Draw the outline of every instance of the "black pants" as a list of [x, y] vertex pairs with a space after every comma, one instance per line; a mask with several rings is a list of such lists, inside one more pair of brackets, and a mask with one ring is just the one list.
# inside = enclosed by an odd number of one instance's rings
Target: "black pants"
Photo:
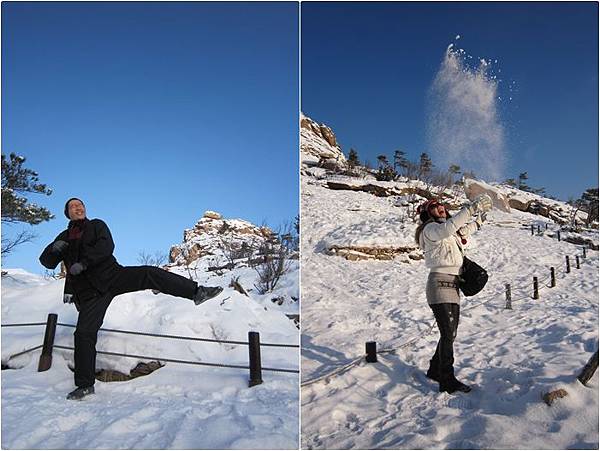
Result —
[[430, 367], [429, 372], [439, 378], [440, 384], [454, 379], [454, 363], [453, 344], [456, 337], [459, 320], [460, 310], [459, 305], [454, 303], [443, 303], [430, 305], [436, 320], [440, 334], [440, 338], [434, 355], [430, 362]]
[[85, 302], [80, 303], [77, 325], [74, 335], [75, 351], [75, 386], [84, 387], [94, 385], [95, 379], [96, 350], [97, 334], [102, 324], [108, 307], [115, 296], [126, 293], [147, 289], [155, 289], [167, 294], [189, 299], [193, 299], [197, 286], [196, 282], [153, 266], [140, 266], [136, 267], [123, 267], [112, 282], [110, 290], [106, 294], [101, 294]]

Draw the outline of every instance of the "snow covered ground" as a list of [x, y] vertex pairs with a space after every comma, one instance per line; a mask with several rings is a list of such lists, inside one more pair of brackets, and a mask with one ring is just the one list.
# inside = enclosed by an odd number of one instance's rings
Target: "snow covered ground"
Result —
[[[64, 396], [73, 389], [72, 351], [55, 349], [52, 368], [48, 372], [37, 373], [40, 350], [7, 361], [9, 356], [42, 343], [44, 327], [2, 327], [2, 362], [14, 368], [2, 371], [2, 448], [7, 449], [166, 449], [298, 449], [298, 374], [263, 371], [264, 384], [248, 389], [248, 371], [241, 369], [205, 367], [170, 363], [149, 375], [124, 382], [96, 383], [96, 394], [80, 402], [67, 401]], [[108, 311], [103, 327], [162, 334], [183, 335], [222, 340], [247, 341], [247, 331], [259, 331], [263, 343], [298, 344], [298, 329], [277, 305], [260, 296], [245, 297], [227, 286], [232, 276], [239, 276], [242, 283], [252, 275], [233, 271], [220, 276], [204, 275], [199, 282], [206, 285], [221, 285], [226, 288], [221, 295], [197, 307], [191, 301], [149, 291], [126, 294], [115, 298]], [[48, 312], [57, 313], [59, 323], [75, 324], [77, 316], [75, 306], [62, 304], [63, 281], [45, 278], [10, 268], [7, 275], [2, 277], [2, 323], [45, 322]], [[144, 337], [110, 333], [100, 331], [97, 349], [121, 353], [234, 365], [248, 365], [248, 346]], [[261, 347], [263, 367], [298, 369], [298, 348]], [[98, 355], [97, 368], [117, 370], [127, 374], [140, 360], [130, 358]], [[280, 290], [293, 293], [298, 291], [297, 263], [281, 284]], [[73, 346], [73, 328], [58, 326], [55, 345]], [[185, 275], [182, 269], [171, 269]]]
[[[335, 245], [390, 247], [411, 243], [416, 224], [401, 220], [405, 213], [392, 197], [377, 197], [364, 192], [327, 190], [324, 181], [308, 175], [302, 177], [301, 283], [302, 289], [302, 447], [312, 449], [535, 449], [598, 449], [598, 376], [597, 372], [586, 387], [573, 380], [598, 346], [598, 252], [589, 250], [579, 269], [575, 269], [575, 255], [583, 255], [580, 247], [553, 239], [550, 232], [557, 227], [546, 218], [513, 210], [510, 214], [493, 210], [484, 228], [468, 240], [468, 255], [488, 270], [490, 279], [482, 294], [461, 301], [461, 316], [455, 348], [457, 377], [475, 388], [470, 394], [449, 395], [437, 393], [437, 385], [423, 377], [438, 340], [438, 332], [426, 302], [424, 288], [428, 272], [422, 260], [395, 259], [391, 261], [351, 261], [328, 254], [327, 249]], [[365, 353], [365, 341], [377, 341], [379, 349], [396, 350], [378, 355], [379, 363], [367, 364], [359, 358]], [[565, 388], [569, 395], [549, 407], [541, 401], [541, 394], [557, 388]], [[512, 284], [513, 310], [505, 310], [504, 284]], [[533, 275], [540, 278], [540, 300], [531, 299]], [[548, 289], [551, 265], [556, 268], [557, 287]], [[540, 223], [543, 234], [532, 236], [528, 225]], [[565, 255], [571, 256], [572, 273], [565, 274]], [[551, 227], [544, 234], [547, 221]]]

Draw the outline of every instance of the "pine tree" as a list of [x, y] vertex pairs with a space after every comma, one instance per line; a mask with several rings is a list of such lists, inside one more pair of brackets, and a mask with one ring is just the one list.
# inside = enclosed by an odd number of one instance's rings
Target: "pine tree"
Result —
[[528, 172], [524, 172], [519, 174], [518, 181], [518, 189], [524, 191], [530, 191], [531, 189], [525, 182], [528, 178]]
[[405, 176], [410, 165], [410, 163], [406, 156], [405, 152], [400, 150], [396, 150], [394, 153], [394, 169], [397, 170], [397, 168], [401, 168]]
[[359, 165], [360, 163], [359, 157], [357, 151], [353, 148], [351, 148], [349, 152], [348, 158], [347, 162], [349, 167], [352, 169]]
[[[27, 158], [11, 153], [8, 160], [5, 155], [1, 155], [1, 222], [11, 224], [20, 222], [33, 225], [55, 218], [50, 211], [44, 207], [32, 203], [27, 199], [26, 194], [37, 194], [52, 195], [52, 190], [45, 185], [39, 182], [38, 173], [23, 166]], [[10, 239], [2, 235], [2, 255], [8, 254], [18, 245], [31, 240], [35, 235], [25, 231]]]
[[419, 178], [426, 178], [430, 173], [433, 167], [433, 164], [431, 159], [427, 153], [423, 152], [420, 156], [419, 165]]
[[378, 170], [376, 175], [376, 179], [380, 181], [391, 181], [396, 180], [397, 174], [393, 167], [389, 163], [385, 155], [378, 155], [377, 158], [379, 163]]
[[452, 184], [454, 181], [454, 176], [460, 174], [461, 170], [460, 166], [455, 164], [451, 164], [449, 167], [448, 172], [450, 176], [450, 180]]
[[581, 198], [583, 202], [584, 208], [588, 215], [587, 222], [588, 227], [593, 221], [598, 221], [599, 217], [599, 188], [589, 188], [582, 194]]

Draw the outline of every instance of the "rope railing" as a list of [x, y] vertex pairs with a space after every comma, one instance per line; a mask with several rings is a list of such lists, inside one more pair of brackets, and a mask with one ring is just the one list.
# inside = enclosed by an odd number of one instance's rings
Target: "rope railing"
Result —
[[[95, 351], [99, 354], [131, 358], [155, 360], [161, 362], [166, 362], [204, 366], [240, 369], [250, 369], [249, 366], [214, 363], [193, 361], [177, 359], [128, 354], [106, 351]], [[285, 369], [265, 367], [261, 367], [263, 371], [268, 371], [290, 373], [298, 374], [300, 370]], [[75, 351], [73, 347], [58, 345], [54, 345], [54, 348], [65, 350]]]
[[[194, 341], [229, 344], [242, 345], [248, 345], [248, 342], [211, 339], [205, 338], [185, 336], [162, 334], [147, 333], [143, 332], [124, 330], [104, 328], [98, 329], [101, 331], [134, 335], [164, 338]], [[261, 343], [261, 346], [274, 347], [299, 348], [300, 345], [283, 344], [273, 343]], [[76, 325], [64, 323], [57, 323], [58, 326], [76, 328]]]
[[[99, 328], [105, 332], [183, 340], [242, 345], [249, 346], [249, 366], [220, 363], [203, 362], [187, 360], [120, 353], [109, 351], [97, 351], [98, 354], [140, 359], [150, 359], [165, 362], [203, 366], [241, 369], [250, 370], [249, 386], [251, 387], [262, 383], [262, 370], [274, 372], [300, 374], [298, 369], [262, 367], [260, 352], [260, 346], [295, 348], [299, 348], [299, 345], [295, 345], [276, 343], [260, 343], [259, 332], [248, 332], [248, 341], [220, 340], [186, 336], [150, 333], [115, 329]], [[55, 331], [57, 326], [76, 328], [76, 325], [65, 323], [57, 323], [58, 314], [50, 313], [46, 323], [12, 323], [0, 325], [2, 327], [11, 327], [46, 326], [43, 344], [20, 352], [9, 357], [7, 361], [19, 356], [42, 348], [38, 367], [38, 371], [46, 371], [51, 367], [53, 348], [65, 350], [74, 351], [74, 347], [54, 344]]]

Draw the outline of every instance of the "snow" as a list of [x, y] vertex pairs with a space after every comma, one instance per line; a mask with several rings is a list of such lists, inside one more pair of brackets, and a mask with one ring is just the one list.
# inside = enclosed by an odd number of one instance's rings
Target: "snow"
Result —
[[[303, 176], [301, 192], [302, 218], [302, 384], [302, 447], [312, 449], [531, 449], [598, 448], [598, 376], [597, 372], [585, 388], [574, 378], [598, 347], [598, 252], [589, 249], [580, 269], [564, 274], [565, 255], [581, 255], [581, 247], [551, 238], [557, 226], [546, 218], [515, 210], [510, 213], [493, 210], [483, 228], [468, 240], [468, 256], [489, 270], [490, 280], [483, 292], [474, 297], [462, 299], [460, 324], [455, 349], [457, 377], [474, 387], [473, 393], [453, 395], [437, 393], [437, 385], [423, 376], [439, 337], [423, 290], [428, 272], [422, 260], [352, 261], [326, 253], [326, 247], [336, 242], [379, 246], [411, 241], [416, 225], [409, 218], [394, 224], [394, 217], [403, 218], [403, 203], [361, 192], [331, 190], [310, 176]], [[379, 354], [377, 364], [364, 363], [366, 341], [376, 341], [380, 350], [396, 350]], [[549, 407], [540, 399], [543, 393], [559, 388], [565, 388], [569, 395]], [[505, 309], [504, 284], [511, 283], [513, 310]], [[532, 300], [532, 276], [540, 277], [540, 299]], [[557, 286], [549, 289], [550, 265], [556, 268]], [[541, 224], [543, 233], [531, 236], [529, 224]]]
[[[263, 370], [263, 384], [248, 388], [249, 370], [168, 363], [150, 375], [123, 382], [96, 382], [96, 394], [80, 402], [67, 401], [64, 396], [74, 388], [72, 374], [73, 352], [54, 348], [52, 369], [38, 374], [39, 350], [9, 360], [10, 356], [43, 343], [44, 326], [2, 328], [2, 362], [13, 368], [2, 372], [2, 447], [14, 449], [129, 449], [298, 449], [299, 393], [297, 374]], [[298, 311], [297, 302], [292, 306], [289, 296], [298, 293], [298, 261], [291, 261], [291, 272], [285, 275], [274, 292], [260, 296], [253, 287], [258, 274], [252, 268], [242, 267], [218, 275], [206, 271], [209, 262], [203, 257], [195, 267], [194, 277], [201, 285], [224, 286], [223, 294], [198, 306], [191, 301], [162, 294], [155, 295], [149, 290], [117, 296], [108, 309], [103, 328], [234, 341], [248, 342], [248, 331], [259, 331], [261, 342], [298, 345], [298, 329], [284, 313]], [[9, 273], [2, 277], [2, 324], [44, 322], [49, 312], [57, 313], [59, 323], [76, 324], [77, 314], [74, 306], [62, 303], [63, 281], [34, 275], [20, 269], [5, 269]], [[98, 335], [98, 350], [169, 359], [248, 366], [248, 348], [244, 345], [192, 341], [118, 334], [102, 331]], [[298, 349], [262, 346], [262, 367], [298, 370]], [[97, 368], [116, 370], [128, 374], [140, 359], [98, 354]], [[73, 327], [58, 326], [54, 344], [73, 347]], [[236, 276], [251, 295], [245, 296], [227, 286]], [[272, 302], [272, 297], [284, 296], [286, 303], [280, 306]], [[184, 267], [170, 267], [171, 271], [189, 276]]]

